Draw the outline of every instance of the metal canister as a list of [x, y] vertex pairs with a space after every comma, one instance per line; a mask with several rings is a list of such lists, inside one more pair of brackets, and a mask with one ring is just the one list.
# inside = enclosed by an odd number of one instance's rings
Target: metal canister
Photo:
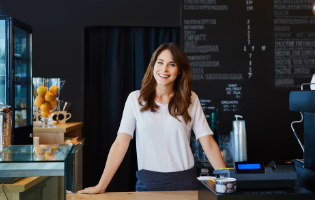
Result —
[[310, 86], [311, 90], [315, 90], [315, 74], [313, 74], [311, 81], [311, 85]]
[[234, 162], [247, 161], [247, 151], [246, 134], [245, 121], [243, 120], [238, 120], [238, 118], [242, 118], [243, 117], [239, 115], [235, 115], [236, 120], [234, 121], [233, 122], [233, 136], [234, 150], [233, 155], [234, 153], [233, 159], [234, 157]]
[[5, 149], [11, 146], [12, 137], [11, 126], [12, 110], [11, 106], [5, 105], [0, 105], [0, 153], [4, 152], [3, 151], [3, 149]]

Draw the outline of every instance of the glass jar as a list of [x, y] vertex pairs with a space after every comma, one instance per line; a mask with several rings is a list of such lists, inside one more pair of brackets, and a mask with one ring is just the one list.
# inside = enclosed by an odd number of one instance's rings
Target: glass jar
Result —
[[[2, 134], [2, 144], [3, 149], [5, 149], [11, 146], [12, 136], [11, 128], [12, 110], [11, 106], [4, 105], [0, 105], [0, 114], [3, 115], [3, 122], [2, 120], [3, 126], [3, 131], [4, 132], [0, 133], [0, 137]], [[1, 138], [0, 140], [1, 142]]]
[[1, 155], [2, 161], [11, 161], [11, 152], [8, 148], [8, 150], [3, 150], [3, 151], [0, 155]]

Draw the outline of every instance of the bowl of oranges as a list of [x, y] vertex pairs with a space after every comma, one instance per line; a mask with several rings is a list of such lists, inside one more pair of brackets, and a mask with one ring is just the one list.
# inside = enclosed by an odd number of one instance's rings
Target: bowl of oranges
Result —
[[37, 126], [36, 128], [39, 128], [56, 127], [48, 123], [51, 121], [51, 113], [57, 109], [58, 103], [57, 96], [58, 98], [59, 88], [56, 86], [52, 86], [48, 89], [47, 87], [43, 86], [39, 86], [36, 91], [37, 95], [35, 99], [34, 104], [37, 113], [38, 112], [41, 116], [41, 121], [43, 122], [41, 126]]

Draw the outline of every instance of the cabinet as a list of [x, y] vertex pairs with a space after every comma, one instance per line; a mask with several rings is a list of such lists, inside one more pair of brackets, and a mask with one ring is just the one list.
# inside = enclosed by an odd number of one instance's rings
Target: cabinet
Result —
[[60, 145], [12, 145], [1, 154], [0, 161], [0, 182], [4, 183], [3, 187], [5, 194], [1, 188], [0, 193], [0, 200], [5, 200], [6, 196], [11, 200], [66, 200], [66, 191], [74, 191], [74, 171], [75, 161], [74, 157], [75, 149], [75, 145], [68, 145], [62, 144]]
[[32, 95], [32, 27], [11, 17], [5, 16], [0, 16], [0, 103], [11, 106], [13, 110], [12, 120], [12, 124], [13, 144], [31, 144], [32, 140], [31, 135], [33, 127], [33, 118]]
[[[81, 122], [73, 122], [71, 123], [57, 124], [56, 123], [55, 128], [34, 128], [33, 130], [33, 134], [34, 138], [35, 136], [39, 137], [39, 144], [64, 144], [65, 139], [69, 137], [78, 137], [79, 140], [81, 140], [81, 128], [83, 127], [83, 123]], [[74, 186], [75, 191], [81, 190], [82, 188], [83, 176], [83, 143], [82, 143], [75, 145], [75, 174], [76, 180]]]
[[53, 128], [34, 128], [33, 130], [33, 134], [34, 138], [35, 136], [39, 137], [39, 144], [63, 144], [65, 140], [66, 137], [79, 137], [80, 140], [81, 138], [81, 128], [83, 127], [83, 123], [81, 122], [74, 122], [70, 123], [58, 124], [54, 125], [57, 127]]

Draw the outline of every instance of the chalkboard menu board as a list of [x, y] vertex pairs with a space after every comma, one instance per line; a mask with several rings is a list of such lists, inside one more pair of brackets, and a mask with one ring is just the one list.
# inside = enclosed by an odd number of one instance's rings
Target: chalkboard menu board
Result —
[[[258, 158], [268, 162], [272, 159], [282, 159], [303, 158], [302, 152], [290, 128], [290, 122], [301, 119], [299, 113], [289, 111], [288, 103], [289, 99], [289, 92], [293, 90], [299, 90], [301, 83], [310, 82], [312, 76], [315, 72], [315, 18], [312, 13], [311, 8], [313, 0], [181, 0], [181, 45], [189, 58], [193, 74], [193, 90], [198, 95], [209, 123], [212, 112], [218, 107], [220, 114], [220, 134], [228, 136], [232, 128], [232, 123], [235, 114], [243, 115], [245, 120], [248, 138], [248, 153], [249, 159], [256, 159], [259, 153]], [[297, 125], [301, 138], [303, 138], [303, 132], [302, 125]]]

